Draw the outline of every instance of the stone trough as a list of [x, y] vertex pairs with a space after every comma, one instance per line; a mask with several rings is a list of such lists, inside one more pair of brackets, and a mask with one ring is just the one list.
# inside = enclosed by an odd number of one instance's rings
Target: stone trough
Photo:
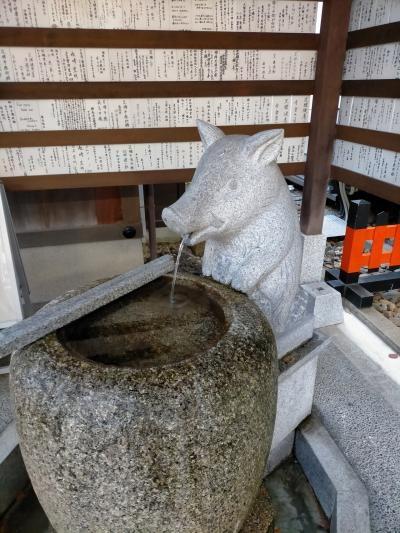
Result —
[[[183, 275], [178, 278], [176, 305], [171, 309], [168, 297], [171, 276], [164, 276], [51, 333], [13, 354], [10, 372], [11, 386], [21, 451], [35, 491], [56, 532], [145, 532], [198, 531], [233, 532], [243, 529], [258, 495], [273, 434], [276, 409], [278, 367], [273, 333], [260, 311], [246, 296], [205, 278]], [[68, 300], [48, 305], [46, 312]]]

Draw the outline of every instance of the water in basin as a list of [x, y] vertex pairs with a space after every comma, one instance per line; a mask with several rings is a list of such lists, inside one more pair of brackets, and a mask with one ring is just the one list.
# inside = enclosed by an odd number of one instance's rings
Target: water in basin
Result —
[[188, 286], [177, 281], [175, 290], [174, 303], [170, 303], [171, 278], [166, 276], [157, 280], [90, 314], [60, 331], [59, 335], [64, 345], [75, 355], [105, 365], [136, 367], [140, 368], [175, 363], [202, 352], [217, 343], [227, 328], [223, 311], [216, 300], [212, 299], [201, 287], [194, 284]]

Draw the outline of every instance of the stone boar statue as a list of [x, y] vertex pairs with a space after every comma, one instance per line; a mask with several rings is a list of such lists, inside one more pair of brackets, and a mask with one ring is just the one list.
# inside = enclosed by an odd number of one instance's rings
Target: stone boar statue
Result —
[[284, 332], [299, 287], [302, 247], [297, 213], [284, 178], [276, 162], [283, 140], [283, 129], [264, 131], [251, 136], [241, 135], [225, 135], [219, 128], [199, 120], [197, 125], [205, 151], [199, 162], [192, 181], [185, 193], [171, 206], [163, 210], [162, 217], [168, 228], [186, 237], [186, 244], [194, 245], [205, 240], [205, 249], [202, 266], [203, 274], [246, 294], [258, 304], [269, 320], [276, 334]]

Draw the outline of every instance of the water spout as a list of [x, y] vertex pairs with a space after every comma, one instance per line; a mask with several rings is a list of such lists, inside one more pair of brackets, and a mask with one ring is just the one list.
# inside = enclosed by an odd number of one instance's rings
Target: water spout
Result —
[[175, 264], [174, 274], [170, 293], [170, 304], [173, 305], [175, 304], [175, 290], [177, 275], [179, 267], [181, 256], [183, 249], [184, 246], [189, 236], [188, 234], [184, 234], [183, 237], [179, 247], [177, 256]]

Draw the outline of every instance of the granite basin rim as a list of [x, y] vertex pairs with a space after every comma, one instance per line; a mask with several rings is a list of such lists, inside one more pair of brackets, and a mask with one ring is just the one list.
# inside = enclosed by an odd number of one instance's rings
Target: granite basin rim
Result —
[[[33, 353], [38, 350], [46, 353], [52, 364], [76, 374], [80, 381], [86, 376], [92, 376], [94, 372], [100, 373], [105, 380], [109, 378], [116, 382], [120, 376], [127, 380], [130, 376], [136, 380], [141, 376], [147, 380], [149, 375], [166, 372], [170, 376], [169, 372], [179, 368], [181, 372], [186, 367], [197, 366], [203, 360], [213, 358], [216, 353], [224, 353], [230, 342], [235, 340], [238, 336], [243, 338], [243, 325], [247, 325], [250, 329], [254, 327], [254, 314], [250, 313], [251, 317], [246, 317], [246, 311], [255, 309], [254, 304], [241, 293], [212, 280], [211, 278], [184, 273], [180, 273], [177, 277], [177, 284], [193, 284], [205, 287], [209, 298], [213, 300], [220, 308], [227, 323], [226, 329], [224, 333], [213, 346], [195, 353], [181, 360], [147, 367], [121, 366], [103, 363], [89, 359], [74, 351], [70, 346], [66, 346], [62, 337], [62, 333], [65, 328], [61, 328], [28, 346], [22, 349]], [[47, 304], [49, 306], [64, 300], [98, 284], [98, 281], [81, 288], [75, 289]], [[259, 316], [270, 331], [270, 340], [276, 345], [271, 329], [265, 317], [258, 312]], [[173, 274], [164, 274], [163, 278], [172, 280]]]
[[[186, 300], [200, 301], [198, 308], [207, 301], [207, 312], [213, 323], [217, 324], [216, 331], [211, 343], [208, 342], [208, 349], [203, 346], [188, 346], [182, 357], [163, 360], [165, 361], [154, 360], [144, 366], [111, 362], [104, 356], [99, 360], [92, 358], [93, 354], [87, 348], [83, 350], [77, 349], [69, 337], [70, 325], [62, 328], [56, 332], [57, 338], [69, 354], [80, 359], [100, 367], [127, 368], [136, 371], [142, 371], [146, 368], [153, 369], [163, 367], [174, 367], [185, 362], [193, 361], [196, 357], [203, 356], [212, 349], [221, 347], [220, 343], [228, 332], [235, 318], [227, 299], [215, 285], [207, 283], [202, 283], [198, 277], [191, 277], [179, 275], [177, 279], [176, 290], [186, 290]], [[146, 340], [154, 336], [156, 340], [162, 337], [162, 333], [157, 334], [163, 320], [179, 316], [179, 307], [176, 314], [168, 310], [165, 316], [158, 314], [150, 320], [148, 318], [143, 321], [141, 317], [134, 316], [132, 323], [132, 331], [126, 332], [133, 339], [144, 325], [145, 327], [141, 334], [146, 333]], [[170, 286], [172, 282], [173, 275], [164, 275], [141, 289], [151, 288], [150, 297], [155, 296], [162, 291], [164, 292], [164, 311], [166, 308], [166, 293], [169, 297]], [[104, 324], [101, 317], [88, 325], [88, 330], [94, 327], [97, 335], [107, 335], [106, 331], [113, 319]], [[131, 297], [131, 304], [135, 299], [135, 294], [139, 291], [134, 291], [131, 295], [127, 295], [125, 299]], [[143, 339], [137, 344], [136, 349], [140, 349]], [[123, 344], [119, 343], [118, 349], [123, 351]], [[201, 317], [198, 318], [197, 323], [201, 321]], [[126, 308], [129, 309], [129, 301]], [[171, 336], [175, 339], [175, 333]], [[207, 337], [203, 341], [209, 341]], [[135, 305], [140, 305], [140, 301]], [[85, 320], [85, 316], [80, 321]]]

